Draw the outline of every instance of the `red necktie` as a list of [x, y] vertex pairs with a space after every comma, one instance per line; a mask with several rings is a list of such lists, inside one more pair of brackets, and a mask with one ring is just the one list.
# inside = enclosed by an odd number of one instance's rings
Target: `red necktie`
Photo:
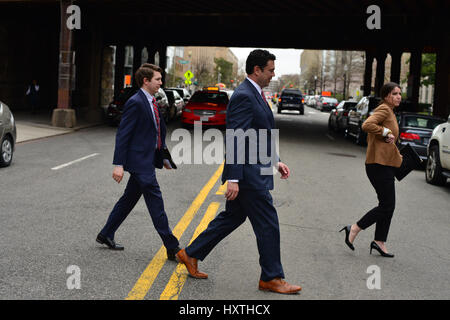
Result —
[[160, 149], [161, 145], [160, 125], [160, 119], [157, 104], [156, 106], [156, 101], [154, 97], [153, 96], [152, 105], [154, 111], [155, 117], [155, 118], [157, 126], [158, 138], [157, 144], [157, 148]]
[[264, 94], [262, 90], [261, 93], [261, 95], [263, 100], [268, 107], [270, 108], [269, 104], [268, 104]]

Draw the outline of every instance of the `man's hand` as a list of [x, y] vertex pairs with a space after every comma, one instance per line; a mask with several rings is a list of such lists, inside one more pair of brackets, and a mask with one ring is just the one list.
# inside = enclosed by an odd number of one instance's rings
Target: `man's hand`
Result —
[[395, 140], [395, 136], [392, 134], [390, 133], [386, 136], [385, 141], [387, 143], [394, 144]]
[[166, 159], [163, 160], [163, 165], [165, 169], [169, 170], [173, 169], [172, 168], [169, 161]]
[[113, 170], [113, 172], [112, 176], [114, 180], [118, 183], [120, 183], [124, 175], [124, 171], [123, 167], [119, 166], [115, 166]]
[[234, 200], [237, 196], [239, 192], [239, 184], [236, 182], [232, 182], [228, 181], [227, 184], [227, 190], [225, 196], [226, 200]]
[[279, 171], [281, 175], [281, 179], [287, 179], [290, 175], [290, 168], [289, 170], [288, 166], [281, 162], [278, 162], [277, 166], [277, 170]]

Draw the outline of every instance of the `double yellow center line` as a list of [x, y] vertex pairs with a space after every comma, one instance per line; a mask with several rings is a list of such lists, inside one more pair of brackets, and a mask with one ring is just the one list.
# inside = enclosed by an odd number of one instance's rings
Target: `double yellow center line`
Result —
[[[167, 260], [166, 249], [163, 245], [161, 247], [143, 272], [126, 298], [126, 300], [143, 300], [152, 286], [157, 276]], [[224, 164], [222, 164], [216, 171], [199, 193], [178, 223], [172, 231], [175, 237], [180, 239], [201, 206], [221, 175], [223, 170]], [[187, 275], [187, 271], [183, 263], [178, 265], [165, 289], [161, 295], [160, 299], [164, 300], [171, 299], [177, 299], [184, 285]], [[203, 231], [214, 217], [220, 205], [219, 203], [213, 201], [209, 206], [203, 218], [194, 233], [191, 242]], [[216, 194], [223, 194], [225, 186], [221, 186]]]

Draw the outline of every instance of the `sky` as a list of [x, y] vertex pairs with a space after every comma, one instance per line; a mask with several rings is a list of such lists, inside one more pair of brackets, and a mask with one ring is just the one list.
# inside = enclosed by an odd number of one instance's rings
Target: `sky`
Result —
[[[276, 79], [280, 76], [286, 74], [300, 74], [300, 56], [303, 50], [299, 49], [284, 49], [264, 48], [260, 48], [267, 50], [272, 53], [276, 56], [275, 65], [275, 75], [274, 79]], [[245, 62], [249, 53], [256, 48], [242, 48], [230, 47], [231, 50], [236, 56], [245, 68]]]

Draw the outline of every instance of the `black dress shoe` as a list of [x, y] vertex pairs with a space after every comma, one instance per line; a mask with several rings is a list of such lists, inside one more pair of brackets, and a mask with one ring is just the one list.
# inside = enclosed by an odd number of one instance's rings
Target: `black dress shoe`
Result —
[[353, 245], [349, 240], [349, 237], [351, 229], [351, 225], [349, 225], [345, 227], [340, 230], [339, 232], [341, 232], [345, 230], [346, 237], [345, 238], [345, 242], [347, 245], [351, 250], [355, 250], [354, 246]]
[[372, 254], [372, 249], [373, 249], [377, 250], [380, 254], [380, 255], [384, 257], [393, 258], [394, 256], [394, 254], [391, 254], [383, 251], [378, 245], [375, 241], [372, 241], [370, 247], [370, 254]]
[[173, 249], [167, 249], [167, 254], [168, 260], [175, 261], [176, 261], [176, 253], [181, 250], [179, 247], [177, 247]]
[[124, 250], [124, 248], [122, 245], [115, 243], [116, 242], [108, 237], [103, 236], [102, 234], [98, 234], [96, 240], [98, 243], [107, 245], [110, 249], [115, 250]]

